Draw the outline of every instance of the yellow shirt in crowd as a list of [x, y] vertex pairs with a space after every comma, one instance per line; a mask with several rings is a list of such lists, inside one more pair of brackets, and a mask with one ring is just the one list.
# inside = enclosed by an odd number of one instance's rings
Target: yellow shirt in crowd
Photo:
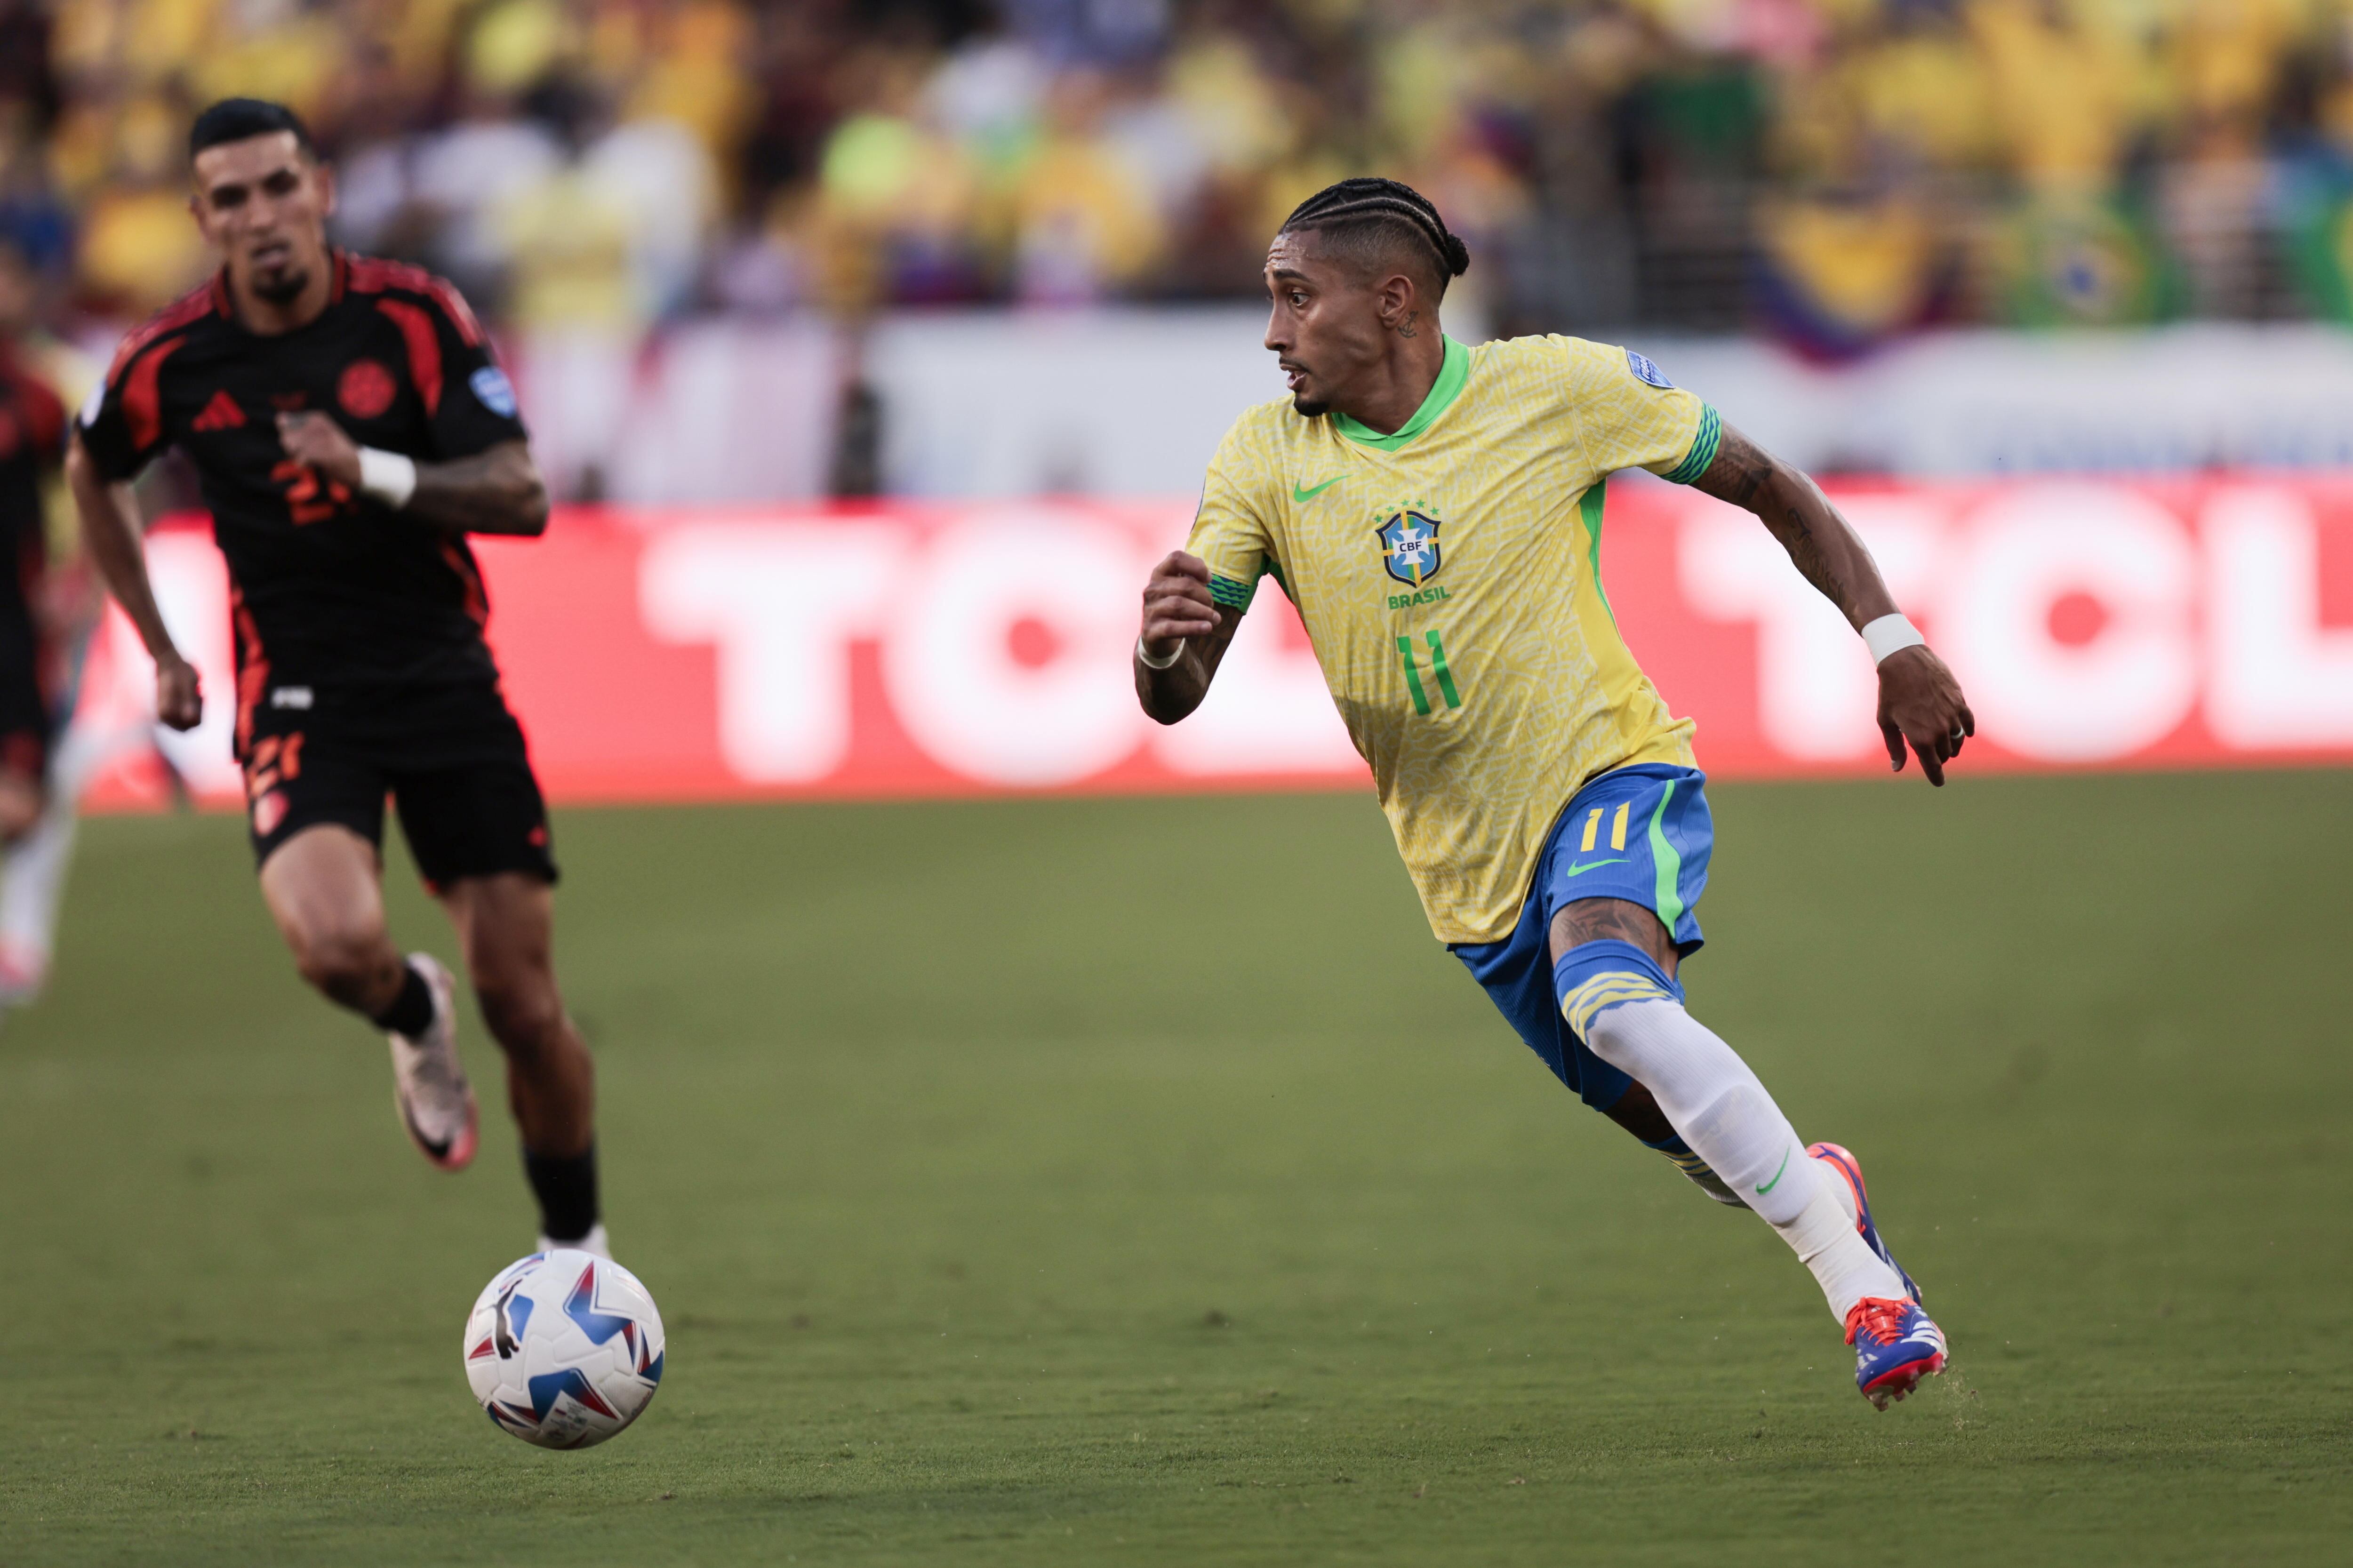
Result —
[[1271, 573], [1297, 606], [1338, 710], [1365, 759], [1433, 931], [1445, 942], [1494, 942], [1511, 934], [1549, 827], [1579, 786], [1602, 772], [1643, 762], [1694, 765], [1691, 721], [1673, 718], [1621, 638], [1599, 577], [1604, 479], [1635, 466], [1688, 484], [1713, 461], [1721, 431], [1716, 412], [1626, 350], [1555, 335], [1466, 347], [1448, 340], [1441, 374], [1419, 412], [1393, 435], [1379, 436], [1345, 415], [1303, 417], [1284, 397], [1247, 411], [1212, 459], [1189, 547], [1210, 566], [1214, 598], [1233, 611], [1247, 607], [1260, 575]]

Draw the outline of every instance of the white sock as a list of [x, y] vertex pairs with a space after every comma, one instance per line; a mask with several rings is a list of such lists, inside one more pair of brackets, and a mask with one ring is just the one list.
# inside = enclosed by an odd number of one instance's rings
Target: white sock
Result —
[[52, 952], [58, 908], [77, 833], [79, 793], [89, 771], [90, 749], [77, 730], [69, 729], [60, 736], [48, 780], [47, 797], [41, 816], [22, 839], [7, 849], [5, 867], [0, 867], [0, 951], [37, 986]]
[[1833, 1314], [1841, 1323], [1856, 1303], [1868, 1296], [1901, 1300], [1906, 1295], [1900, 1279], [1862, 1239], [1844, 1202], [1845, 1184], [1810, 1159], [1804, 1163], [1816, 1168], [1817, 1179], [1806, 1207], [1793, 1222], [1775, 1227], [1816, 1277]]
[[1648, 1089], [1676, 1131], [1792, 1248], [1815, 1275], [1835, 1316], [1842, 1321], [1856, 1301], [1866, 1296], [1904, 1297], [1900, 1278], [1862, 1241], [1831, 1177], [1809, 1157], [1789, 1123], [1746, 1063], [1724, 1042], [1672, 999], [1648, 999], [1622, 1004], [1593, 1016], [1587, 1026], [1588, 1047]]
[[70, 803], [53, 798], [33, 827], [6, 851], [5, 868], [0, 868], [0, 942], [12, 953], [36, 958], [44, 969], [52, 947], [58, 910], [77, 831], [77, 816]]

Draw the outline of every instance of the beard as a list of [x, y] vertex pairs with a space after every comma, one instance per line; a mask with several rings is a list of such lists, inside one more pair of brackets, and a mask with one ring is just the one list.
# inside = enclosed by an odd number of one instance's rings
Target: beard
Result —
[[282, 305], [297, 300], [307, 286], [310, 275], [306, 269], [293, 265], [269, 271], [258, 271], [248, 282], [255, 297], [272, 304]]
[[1309, 418], [1320, 417], [1329, 411], [1330, 405], [1327, 401], [1314, 399], [1303, 393], [1294, 395], [1294, 409], [1300, 416]]

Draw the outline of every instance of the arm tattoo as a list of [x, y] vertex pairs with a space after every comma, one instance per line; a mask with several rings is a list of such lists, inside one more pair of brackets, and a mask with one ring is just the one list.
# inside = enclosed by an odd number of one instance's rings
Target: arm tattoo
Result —
[[1810, 479], [1769, 455], [1726, 425], [1716, 457], [1693, 487], [1754, 513], [1778, 540], [1806, 580], [1860, 626], [1865, 609], [1886, 595], [1867, 552]]
[[1694, 488], [1746, 510], [1755, 510], [1757, 496], [1765, 489], [1776, 468], [1775, 460], [1736, 430], [1726, 427], [1723, 432], [1715, 458], [1694, 483]]

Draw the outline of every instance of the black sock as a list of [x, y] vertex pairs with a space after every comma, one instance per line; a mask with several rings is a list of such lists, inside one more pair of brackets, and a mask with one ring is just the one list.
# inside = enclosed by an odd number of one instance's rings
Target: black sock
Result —
[[596, 1150], [593, 1142], [584, 1152], [571, 1157], [545, 1156], [524, 1151], [523, 1160], [527, 1179], [542, 1208], [542, 1234], [561, 1246], [585, 1238], [599, 1220]]
[[434, 999], [425, 978], [416, 966], [404, 963], [402, 988], [389, 1006], [374, 1017], [373, 1022], [378, 1026], [414, 1040], [422, 1036], [432, 1025], [434, 1018]]

